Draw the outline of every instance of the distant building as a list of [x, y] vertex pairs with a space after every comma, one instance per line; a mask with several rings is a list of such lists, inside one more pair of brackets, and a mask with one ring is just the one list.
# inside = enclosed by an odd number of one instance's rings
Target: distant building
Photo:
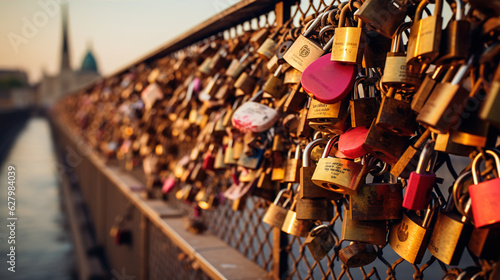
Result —
[[62, 26], [62, 37], [61, 60], [60, 73], [53, 76], [49, 75], [44, 71], [40, 82], [38, 86], [38, 90], [39, 105], [44, 106], [48, 106], [56, 101], [61, 97], [95, 81], [100, 77], [98, 65], [90, 46], [89, 46], [79, 69], [72, 70], [70, 62], [70, 52], [68, 36], [68, 8], [67, 4], [61, 4]]
[[20, 70], [0, 69], [0, 110], [10, 109], [15, 108], [21, 108], [30, 107], [35, 104], [35, 92], [34, 87], [30, 86], [28, 82], [28, 77], [26, 72]]

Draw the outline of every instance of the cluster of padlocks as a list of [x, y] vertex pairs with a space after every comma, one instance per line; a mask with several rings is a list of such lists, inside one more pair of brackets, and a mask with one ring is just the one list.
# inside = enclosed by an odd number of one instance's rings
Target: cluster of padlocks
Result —
[[[412, 264], [420, 263], [426, 250], [446, 265], [457, 265], [466, 246], [474, 258], [490, 261], [498, 260], [500, 246], [500, 191], [500, 151], [495, 149], [500, 121], [500, 70], [499, 19], [485, 12], [484, 3], [449, 1], [453, 16], [442, 30], [443, 0], [435, 0], [434, 11], [428, 9], [428, 1], [352, 1], [329, 6], [294, 25], [293, 18], [281, 26], [272, 26], [249, 31], [230, 39], [214, 36], [173, 55], [138, 65], [121, 74], [106, 79], [86, 90], [59, 103], [57, 110], [68, 118], [92, 146], [110, 158], [124, 160], [127, 170], [141, 165], [148, 179], [149, 196], [162, 196], [174, 190], [177, 199], [191, 203], [198, 209], [210, 210], [230, 199], [236, 211], [248, 195], [257, 195], [270, 202], [263, 221], [291, 235], [304, 237], [314, 258], [319, 261], [337, 244], [344, 240], [352, 242], [339, 250], [340, 259], [349, 267], [364, 266], [374, 261], [379, 250], [388, 244], [396, 253]], [[438, 186], [444, 182], [434, 172], [446, 165], [455, 181], [444, 196]], [[456, 174], [449, 155], [469, 157], [471, 164]], [[334, 214], [341, 216], [342, 228], [340, 239], [332, 232]]]

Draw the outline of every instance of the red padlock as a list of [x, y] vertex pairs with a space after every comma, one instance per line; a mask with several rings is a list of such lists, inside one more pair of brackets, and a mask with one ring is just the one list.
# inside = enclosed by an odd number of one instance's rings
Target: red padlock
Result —
[[215, 156], [214, 149], [215, 149], [213, 144], [211, 144], [208, 149], [204, 155], [202, 166], [202, 169], [205, 170], [214, 170]]
[[[500, 225], [500, 178], [491, 179], [486, 181], [480, 182], [480, 173], [478, 173], [478, 166], [483, 155], [483, 153], [479, 153], [474, 159], [472, 163], [472, 172], [474, 184], [469, 186], [469, 192], [475, 227], [477, 228], [494, 227]], [[493, 157], [496, 165], [497, 174], [500, 174], [500, 159], [496, 151], [486, 150], [485, 153]]]
[[352, 128], [347, 131], [339, 136], [338, 149], [346, 158], [353, 159], [366, 155], [367, 151], [363, 148], [363, 144], [365, 140], [368, 133], [368, 129], [363, 126]]
[[411, 172], [406, 189], [406, 191], [403, 202], [403, 207], [410, 210], [425, 210], [431, 199], [431, 195], [434, 184], [435, 183], [436, 175], [432, 170], [432, 163], [431, 166], [430, 171], [426, 171], [429, 161], [435, 156], [434, 149], [435, 141], [428, 141], [421, 152], [416, 171]]
[[167, 194], [169, 193], [175, 188], [176, 184], [176, 178], [174, 175], [170, 175], [172, 176], [167, 177], [164, 182], [162, 188], [162, 192], [163, 194]]

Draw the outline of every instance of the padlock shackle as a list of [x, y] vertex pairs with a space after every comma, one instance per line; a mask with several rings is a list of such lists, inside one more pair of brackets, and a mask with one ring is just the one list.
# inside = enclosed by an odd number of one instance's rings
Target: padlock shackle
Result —
[[[425, 144], [425, 145], [420, 155], [418, 164], [416, 170], [417, 174], [424, 174], [429, 163], [434, 153], [434, 149], [435, 141], [431, 140]], [[430, 170], [431, 173], [434, 170]]]
[[457, 4], [456, 8], [455, 21], [463, 20], [465, 14], [464, 7], [465, 6], [463, 0], [456, 0], [456, 4]]
[[466, 75], [469, 69], [473, 63], [475, 56], [473, 55], [472, 54], [467, 63], [468, 64], [462, 65], [461, 65], [457, 72], [451, 81], [451, 84], [454, 85], [459, 85], [462, 81], [463, 79]]
[[331, 150], [334, 146], [335, 142], [338, 140], [338, 136], [336, 135], [330, 139], [326, 145], [326, 146], [322, 155], [322, 158], [327, 158]]
[[318, 26], [321, 21], [321, 20], [323, 13], [322, 13], [318, 15], [313, 21], [302, 35], [305, 37], [309, 36], [312, 31]]
[[[360, 83], [366, 79], [366, 77], [365, 76], [361, 76], [357, 78], [354, 84], [353, 99], [353, 100], [357, 98], [358, 99], [362, 98], [361, 97], [359, 93], [358, 87]], [[366, 97], [364, 91], [363, 92], [363, 98], [365, 98]]]
[[438, 200], [435, 194], [433, 192], [431, 196], [432, 197], [431, 201], [428, 206], [427, 209], [427, 210], [422, 223], [422, 227], [427, 228], [428, 228], [432, 220], [432, 217], [435, 210], [438, 206]]
[[406, 30], [412, 27], [412, 22], [405, 22], [401, 24], [396, 31], [396, 35], [392, 41], [391, 50], [392, 53], [397, 53], [401, 52], [402, 38], [402, 33]]
[[319, 138], [310, 142], [305, 148], [303, 152], [302, 163], [302, 167], [310, 167], [312, 163], [311, 161], [310, 154], [313, 148], [321, 144], [323, 144], [327, 145], [328, 141], [328, 138]]
[[457, 209], [462, 215], [467, 214], [466, 212], [462, 212], [459, 208], [459, 193], [461, 193], [464, 187], [465, 186], [461, 183], [466, 177], [471, 176], [472, 172], [471, 170], [468, 170], [459, 175], [459, 176], [455, 181], [453, 185], [452, 192], [451, 192], [453, 203]]
[[[351, 9], [350, 4], [348, 5], [343, 6], [340, 15], [339, 23], [338, 27], [345, 27], [346, 18], [348, 10], [351, 11]], [[362, 6], [361, 5], [360, 3], [356, 1], [352, 1], [352, 5], [358, 9]], [[357, 23], [358, 23], [357, 28], [361, 28], [362, 26], [362, 22], [360, 18], [358, 18]], [[353, 12], [354, 14], [354, 11]]]
[[[473, 181], [475, 185], [479, 184], [480, 182], [480, 174], [478, 173], [478, 169], [480, 161], [481, 160], [482, 160], [483, 153], [479, 153], [474, 159], [472, 163], [472, 171]], [[485, 150], [485, 152], [494, 158], [497, 171], [497, 175], [498, 173], [500, 176], [500, 158], [498, 154], [495, 151], [491, 150]]]
[[277, 205], [279, 202], [279, 201], [283, 195], [287, 190], [288, 189], [283, 189], [279, 191], [273, 203], [273, 204]]

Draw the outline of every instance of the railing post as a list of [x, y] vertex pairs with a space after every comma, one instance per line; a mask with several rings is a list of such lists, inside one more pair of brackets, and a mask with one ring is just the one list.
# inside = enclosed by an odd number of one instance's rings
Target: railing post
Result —
[[272, 275], [274, 279], [280, 279], [283, 274], [287, 272], [288, 268], [288, 264], [287, 260], [288, 258], [287, 253], [284, 249], [288, 244], [288, 235], [281, 231], [281, 229], [275, 227], [273, 230], [273, 249], [272, 256], [273, 260], [272, 269]]
[[284, 1], [279, 1], [275, 6], [276, 21], [277, 27], [282, 26], [285, 22], [289, 20], [291, 15], [291, 6], [297, 2], [296, 0], [282, 0]]

